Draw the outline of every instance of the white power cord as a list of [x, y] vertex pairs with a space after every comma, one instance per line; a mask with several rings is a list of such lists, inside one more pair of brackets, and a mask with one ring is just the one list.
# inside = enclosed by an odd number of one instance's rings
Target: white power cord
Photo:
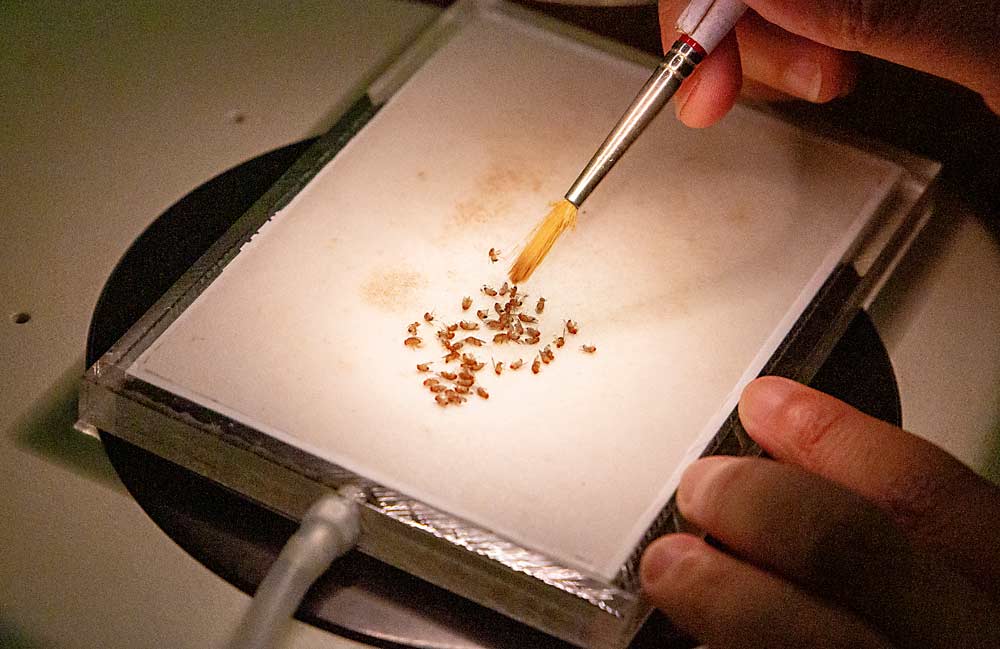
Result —
[[360, 532], [360, 519], [356, 487], [347, 487], [325, 496], [312, 505], [305, 515], [299, 528], [286, 544], [258, 588], [228, 649], [271, 649], [277, 646], [291, 616], [314, 581], [327, 570], [334, 560], [344, 555], [356, 545]]

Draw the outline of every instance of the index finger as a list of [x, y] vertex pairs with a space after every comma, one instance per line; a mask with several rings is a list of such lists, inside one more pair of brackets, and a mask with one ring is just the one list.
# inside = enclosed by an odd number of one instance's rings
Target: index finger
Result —
[[763, 377], [752, 382], [744, 391], [739, 406], [740, 419], [750, 436], [775, 459], [795, 464], [843, 486], [882, 508], [911, 536], [985, 590], [996, 593], [1000, 582], [1000, 546], [984, 521], [1000, 520], [1000, 489], [988, 483], [941, 449], [888, 423], [872, 418], [829, 396], [792, 381], [777, 377]]

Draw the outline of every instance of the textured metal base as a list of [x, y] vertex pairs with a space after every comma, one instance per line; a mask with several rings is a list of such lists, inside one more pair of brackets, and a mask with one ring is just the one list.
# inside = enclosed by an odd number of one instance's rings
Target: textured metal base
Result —
[[[570, 646], [361, 554], [356, 552], [339, 561], [309, 592], [298, 614], [301, 619], [352, 638], [379, 645], [451, 648], [548, 647]], [[208, 480], [110, 435], [102, 435], [107, 454], [126, 487], [149, 516], [177, 543], [208, 568], [247, 593], [253, 592], [296, 524], [254, 504]], [[245, 211], [311, 143], [303, 142], [260, 156], [205, 183], [168, 210], [133, 244], [111, 275], [95, 308], [87, 348], [87, 366], [97, 360], [237, 217]], [[900, 421], [899, 396], [887, 354], [867, 315], [860, 313], [812, 383], [816, 387], [839, 397], [872, 415], [896, 423]], [[662, 616], [654, 615], [632, 643], [632, 647], [691, 646], [689, 641], [673, 630]]]

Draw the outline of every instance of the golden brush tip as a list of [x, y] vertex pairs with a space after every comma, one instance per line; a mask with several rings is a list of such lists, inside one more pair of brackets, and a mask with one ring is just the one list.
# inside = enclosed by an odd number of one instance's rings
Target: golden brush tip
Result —
[[564, 199], [554, 205], [548, 214], [533, 230], [528, 241], [509, 270], [509, 278], [515, 284], [521, 283], [528, 279], [540, 264], [563, 231], [575, 227], [577, 218], [577, 207], [568, 200]]

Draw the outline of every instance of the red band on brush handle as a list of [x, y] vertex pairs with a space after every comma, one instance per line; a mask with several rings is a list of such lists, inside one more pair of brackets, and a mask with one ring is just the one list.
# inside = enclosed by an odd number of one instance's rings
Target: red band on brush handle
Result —
[[677, 40], [683, 43], [688, 45], [698, 54], [703, 57], [707, 55], [706, 50], [696, 41], [687, 34], [682, 33]]

